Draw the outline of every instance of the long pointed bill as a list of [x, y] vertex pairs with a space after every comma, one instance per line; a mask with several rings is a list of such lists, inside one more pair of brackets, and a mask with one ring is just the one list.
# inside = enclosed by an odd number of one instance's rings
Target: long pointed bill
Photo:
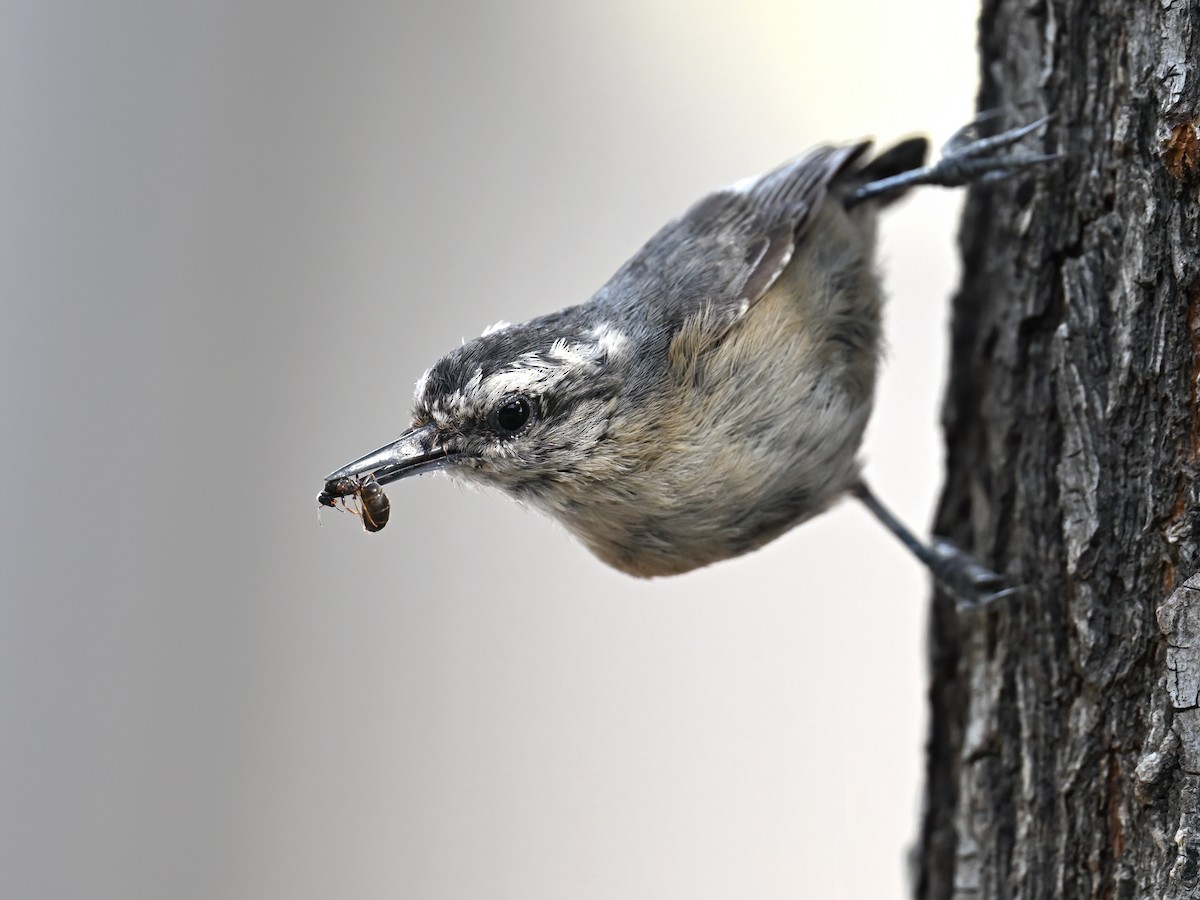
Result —
[[327, 485], [345, 479], [361, 479], [372, 476], [381, 485], [406, 477], [443, 468], [453, 463], [455, 456], [443, 449], [432, 446], [433, 430], [432, 425], [413, 429], [400, 436], [396, 441], [362, 457], [327, 475], [325, 479]]

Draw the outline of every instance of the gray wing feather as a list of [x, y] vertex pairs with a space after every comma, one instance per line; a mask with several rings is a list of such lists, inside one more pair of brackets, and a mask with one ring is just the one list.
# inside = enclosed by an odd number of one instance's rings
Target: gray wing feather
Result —
[[830, 186], [870, 147], [869, 141], [842, 147], [820, 147], [745, 184], [712, 193], [660, 230], [597, 294], [593, 301], [611, 307], [623, 318], [641, 318], [653, 329], [677, 330], [688, 318], [705, 309], [727, 327], [736, 322], [770, 287], [788, 263], [813, 216], [827, 196]]

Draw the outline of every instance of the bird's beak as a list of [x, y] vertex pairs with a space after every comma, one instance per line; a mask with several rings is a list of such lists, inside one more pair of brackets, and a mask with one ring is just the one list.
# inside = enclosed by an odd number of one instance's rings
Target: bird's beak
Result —
[[371, 476], [382, 485], [410, 476], [443, 468], [453, 463], [456, 455], [441, 447], [434, 446], [434, 430], [432, 424], [405, 432], [395, 441], [350, 463], [326, 476], [325, 481], [329, 483], [344, 479]]

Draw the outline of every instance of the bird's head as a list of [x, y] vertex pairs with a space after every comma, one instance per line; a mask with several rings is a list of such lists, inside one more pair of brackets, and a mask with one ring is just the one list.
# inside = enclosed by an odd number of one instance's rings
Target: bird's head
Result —
[[471, 481], [501, 489], [521, 499], [553, 507], [561, 504], [563, 485], [582, 487], [597, 475], [619, 399], [627, 342], [620, 332], [607, 326], [573, 327], [559, 314], [519, 325], [500, 324], [442, 357], [417, 382], [411, 428], [395, 441], [329, 475], [327, 481], [371, 475], [381, 484], [437, 469]]

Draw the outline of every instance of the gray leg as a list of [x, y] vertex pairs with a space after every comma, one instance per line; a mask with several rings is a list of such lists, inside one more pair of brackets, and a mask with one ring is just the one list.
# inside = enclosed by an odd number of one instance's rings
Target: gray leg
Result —
[[979, 137], [979, 125], [999, 115], [995, 110], [981, 114], [971, 123], [955, 133], [943, 148], [941, 158], [932, 165], [868, 183], [853, 193], [845, 200], [847, 208], [865, 200], [893, 195], [915, 186], [924, 184], [957, 187], [974, 182], [990, 182], [1004, 179], [1027, 169], [1060, 159], [1064, 154], [1037, 154], [1004, 152], [1027, 136], [1043, 128], [1054, 116], [1046, 116], [1032, 123], [989, 137]]
[[1005, 587], [1001, 576], [980, 564], [969, 555], [943, 539], [935, 538], [928, 544], [922, 542], [882, 504], [866, 484], [860, 480], [851, 492], [930, 570], [939, 586], [955, 597], [961, 607], [984, 604], [1007, 597], [1016, 592], [1017, 588]]

